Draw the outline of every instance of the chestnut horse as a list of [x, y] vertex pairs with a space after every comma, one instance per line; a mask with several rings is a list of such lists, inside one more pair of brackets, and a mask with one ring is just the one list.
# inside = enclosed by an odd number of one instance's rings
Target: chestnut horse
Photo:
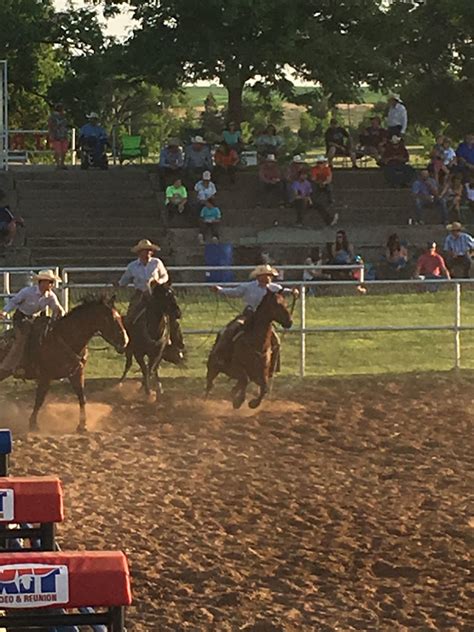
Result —
[[29, 422], [30, 431], [38, 430], [37, 416], [49, 389], [51, 381], [67, 377], [78, 398], [80, 410], [78, 432], [86, 431], [86, 416], [84, 388], [85, 374], [85, 366], [87, 358], [87, 344], [94, 335], [99, 334], [119, 352], [123, 352], [128, 343], [128, 336], [123, 325], [121, 317], [114, 307], [112, 299], [92, 297], [85, 300], [63, 317], [52, 324], [50, 329], [46, 334], [39, 348], [38, 355], [35, 359], [36, 369], [34, 373], [29, 373], [27, 368], [26, 379], [34, 379], [37, 383], [35, 403]]
[[245, 400], [248, 383], [253, 382], [259, 386], [259, 395], [249, 401], [249, 407], [254, 408], [258, 407], [269, 390], [269, 381], [272, 375], [275, 364], [272, 357], [272, 338], [273, 332], [272, 323], [275, 321], [287, 329], [292, 326], [292, 318], [282, 293], [268, 290], [249, 323], [241, 333], [237, 335], [233, 343], [231, 363], [223, 363], [214, 350], [216, 345], [212, 349], [207, 362], [207, 383], [206, 396], [210, 393], [216, 376], [221, 372], [238, 381], [232, 390], [232, 400], [234, 408], [239, 408]]

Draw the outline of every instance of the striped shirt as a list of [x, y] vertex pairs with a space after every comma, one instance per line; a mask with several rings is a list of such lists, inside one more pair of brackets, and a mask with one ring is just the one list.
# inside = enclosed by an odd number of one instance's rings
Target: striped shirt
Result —
[[35, 316], [41, 313], [48, 307], [51, 309], [54, 316], [63, 315], [64, 311], [56, 295], [53, 291], [49, 290], [42, 294], [38, 285], [23, 287], [18, 293], [11, 297], [5, 306], [2, 312], [9, 313], [16, 308], [26, 316]]
[[152, 257], [145, 265], [138, 259], [129, 263], [124, 273], [119, 281], [119, 286], [126, 286], [132, 283], [136, 290], [144, 292], [149, 290], [151, 281], [160, 284], [164, 284], [169, 280], [169, 276], [165, 266], [160, 259]]
[[279, 284], [271, 283], [265, 286], [259, 285], [258, 280], [244, 283], [232, 288], [218, 288], [218, 293], [233, 298], [242, 298], [246, 306], [255, 311], [267, 293], [267, 289], [273, 292], [278, 292], [282, 290], [282, 288]]
[[460, 233], [456, 239], [452, 233], [446, 237], [444, 244], [444, 251], [453, 253], [456, 256], [461, 256], [469, 253], [471, 249], [474, 249], [474, 240], [472, 236], [467, 233]]

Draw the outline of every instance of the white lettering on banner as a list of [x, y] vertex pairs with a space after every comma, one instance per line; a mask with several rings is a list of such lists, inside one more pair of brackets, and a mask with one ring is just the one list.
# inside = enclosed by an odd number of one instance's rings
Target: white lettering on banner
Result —
[[0, 489], [0, 521], [14, 521], [14, 489]]
[[53, 604], [66, 604], [69, 599], [69, 578], [67, 565], [24, 564], [0, 565], [0, 604], [10, 608], [25, 608]]

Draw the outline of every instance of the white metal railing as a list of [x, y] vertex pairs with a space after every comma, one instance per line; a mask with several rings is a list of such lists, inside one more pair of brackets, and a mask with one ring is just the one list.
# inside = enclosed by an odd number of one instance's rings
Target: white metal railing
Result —
[[[359, 333], [364, 332], [449, 331], [453, 333], [453, 345], [454, 351], [453, 368], [460, 368], [461, 358], [461, 331], [474, 331], [474, 325], [463, 325], [461, 321], [461, 285], [473, 285], [474, 279], [434, 280], [409, 279], [405, 280], [363, 281], [363, 265], [352, 265], [340, 266], [334, 265], [310, 266], [279, 266], [279, 270], [360, 270], [361, 279], [341, 281], [322, 280], [308, 281], [284, 281], [285, 286], [300, 288], [300, 325], [288, 331], [289, 334], [299, 335], [299, 375], [304, 378], [306, 369], [306, 338], [307, 334], [349, 332]], [[356, 287], [362, 284], [366, 287], [375, 286], [390, 286], [413, 285], [423, 286], [434, 285], [454, 288], [453, 324], [441, 325], [419, 325], [329, 326], [306, 326], [306, 308], [307, 290], [312, 287], [331, 286], [348, 286]], [[63, 306], [68, 310], [70, 305], [70, 291], [78, 289], [103, 289], [115, 287], [114, 283], [100, 282], [96, 283], [71, 281], [71, 275], [87, 273], [122, 273], [125, 269], [121, 267], [67, 267], [62, 269], [62, 282], [60, 290]], [[245, 271], [253, 270], [255, 266], [169, 266], [168, 271], [195, 271], [209, 272], [218, 270]], [[3, 275], [4, 291], [0, 296], [6, 297], [10, 292], [10, 278], [12, 274], [33, 273], [32, 268], [0, 268], [0, 279]], [[173, 285], [177, 287], [188, 288], [208, 288], [214, 286], [216, 282], [180, 282]], [[185, 335], [210, 335], [218, 332], [216, 328], [205, 328], [201, 329], [184, 329]], [[220, 285], [231, 286], [237, 282], [220, 283]], [[57, 266], [54, 270], [59, 273]]]

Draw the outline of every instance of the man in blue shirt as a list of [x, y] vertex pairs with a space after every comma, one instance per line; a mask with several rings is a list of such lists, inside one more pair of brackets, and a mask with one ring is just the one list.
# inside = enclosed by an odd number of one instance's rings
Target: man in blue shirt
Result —
[[463, 226], [458, 222], [454, 222], [446, 227], [449, 233], [444, 242], [444, 248], [447, 265], [452, 277], [457, 278], [469, 278], [471, 265], [471, 251], [474, 250], [474, 238], [469, 234], [463, 231]]
[[465, 138], [464, 142], [460, 143], [456, 151], [458, 161], [458, 165], [461, 169], [466, 175], [474, 173], [474, 134], [468, 134]]
[[[87, 153], [91, 156], [93, 165], [103, 168], [107, 168], [107, 160], [105, 156], [105, 148], [108, 143], [108, 136], [104, 128], [98, 124], [99, 116], [96, 112], [91, 112], [87, 117], [89, 122], [82, 126], [80, 130], [79, 141], [79, 146]], [[84, 155], [81, 162], [81, 167], [85, 168]]]

